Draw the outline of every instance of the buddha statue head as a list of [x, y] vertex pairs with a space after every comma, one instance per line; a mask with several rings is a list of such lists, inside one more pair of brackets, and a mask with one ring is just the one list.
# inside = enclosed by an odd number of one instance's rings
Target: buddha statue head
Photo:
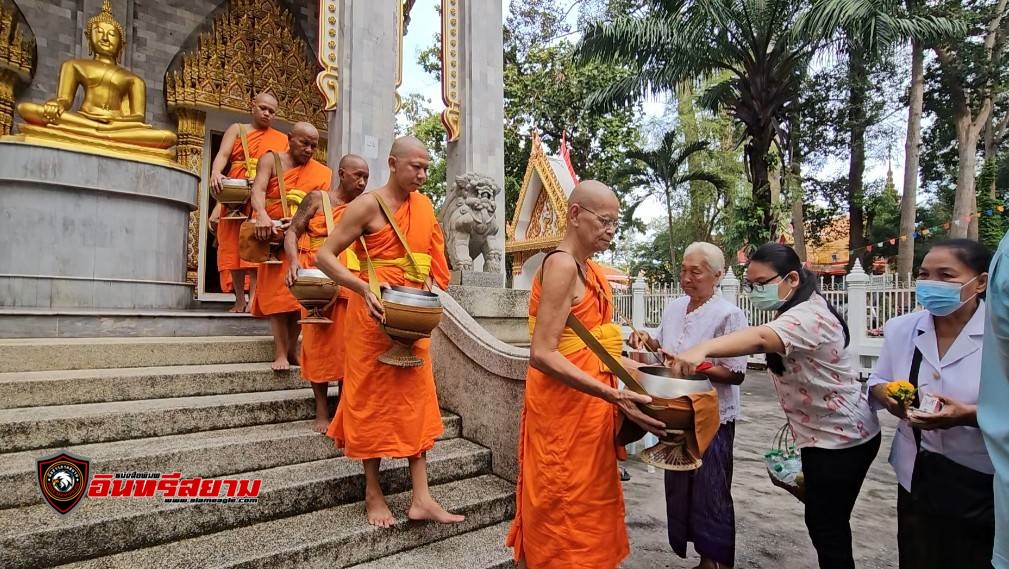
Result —
[[116, 63], [119, 62], [124, 44], [124, 31], [122, 26], [115, 18], [112, 13], [110, 0], [104, 0], [101, 12], [88, 20], [87, 24], [84, 29], [85, 37], [88, 41], [90, 55], [104, 56]]

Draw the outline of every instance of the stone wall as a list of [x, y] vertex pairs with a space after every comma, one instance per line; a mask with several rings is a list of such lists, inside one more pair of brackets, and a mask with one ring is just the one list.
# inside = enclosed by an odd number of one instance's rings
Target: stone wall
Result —
[[[168, 114], [163, 93], [164, 75], [170, 63], [191, 35], [207, 21], [209, 15], [228, 1], [198, 0], [112, 0], [113, 12], [125, 29], [127, 43], [124, 50], [122, 64], [143, 78], [147, 84], [147, 121], [159, 128], [175, 129], [175, 123]], [[35, 34], [38, 48], [38, 62], [33, 84], [18, 94], [17, 100], [46, 101], [55, 95], [60, 65], [67, 59], [88, 57], [88, 48], [83, 36], [83, 28], [87, 21], [101, 10], [102, 0], [15, 0]], [[278, 0], [293, 14], [309, 44], [314, 50], [316, 45], [318, 0]]]

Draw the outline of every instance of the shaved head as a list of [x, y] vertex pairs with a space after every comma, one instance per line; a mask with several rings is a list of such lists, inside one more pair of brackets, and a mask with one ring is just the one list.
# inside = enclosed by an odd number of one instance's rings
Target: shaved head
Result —
[[275, 108], [279, 105], [278, 101], [275, 96], [268, 92], [259, 92], [253, 99], [253, 103], [271, 103]]
[[293, 125], [289, 136], [305, 136], [314, 138], [318, 141], [319, 133], [315, 126], [307, 122], [298, 122]]
[[428, 152], [424, 143], [415, 137], [411, 136], [403, 136], [396, 139], [395, 140], [390, 151], [390, 156], [400, 159], [420, 153], [427, 156]]
[[338, 168], [349, 170], [353, 168], [361, 168], [368, 169], [368, 164], [366, 160], [359, 156], [354, 154], [346, 154], [339, 160]]
[[585, 180], [578, 183], [573, 190], [569, 198], [569, 205], [577, 204], [588, 208], [594, 210], [610, 205], [619, 207], [619, 202], [611, 188], [601, 182], [594, 180]]

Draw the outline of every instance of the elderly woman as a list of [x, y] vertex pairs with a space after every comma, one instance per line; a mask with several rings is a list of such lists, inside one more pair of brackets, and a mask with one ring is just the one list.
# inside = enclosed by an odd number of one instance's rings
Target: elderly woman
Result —
[[[935, 244], [923, 259], [917, 279], [917, 300], [925, 310], [893, 318], [885, 325], [883, 350], [869, 381], [872, 395], [901, 421], [893, 440], [890, 459], [899, 483], [897, 500], [899, 569], [962, 568], [990, 568], [994, 542], [993, 467], [977, 424], [976, 406], [979, 393], [986, 307], [984, 302], [991, 256], [984, 246], [972, 240], [956, 239]], [[925, 413], [894, 399], [887, 390], [887, 382], [906, 379], [917, 386], [919, 399], [926, 394], [941, 400], [941, 409]]]
[[755, 251], [747, 268], [744, 282], [754, 308], [776, 311], [776, 318], [766, 325], [752, 327], [708, 340], [675, 355], [668, 364], [678, 373], [689, 373], [706, 359], [766, 353], [768, 368], [783, 410], [800, 449], [805, 487], [805, 520], [821, 569], [854, 569], [850, 516], [867, 472], [879, 449], [881, 437], [878, 419], [862, 389], [848, 346], [850, 338], [847, 324], [837, 311], [817, 290], [816, 276], [804, 268], [794, 249], [777, 243], [767, 243]]
[[[713, 382], [718, 394], [721, 423], [719, 431], [702, 458], [703, 464], [696, 473], [666, 471], [665, 478], [669, 543], [676, 554], [685, 558], [688, 542], [692, 542], [701, 559], [698, 569], [717, 569], [733, 566], [735, 533], [733, 504], [731, 495], [732, 459], [735, 420], [739, 412], [739, 385], [743, 380], [747, 357], [713, 359], [714, 366], [702, 372]], [[644, 333], [634, 334], [630, 340], [631, 347], [679, 353], [700, 343], [747, 327], [746, 316], [740, 309], [716, 294], [716, 288], [725, 271], [725, 261], [721, 249], [709, 243], [695, 242], [686, 248], [681, 269], [681, 285], [687, 296], [672, 300], [665, 309], [655, 339]]]

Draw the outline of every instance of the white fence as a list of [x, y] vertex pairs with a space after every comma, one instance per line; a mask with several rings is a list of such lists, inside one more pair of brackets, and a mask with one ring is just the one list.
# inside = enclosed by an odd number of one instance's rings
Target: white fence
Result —
[[[898, 278], [894, 275], [867, 275], [857, 262], [852, 271], [842, 278], [820, 280], [821, 293], [845, 316], [851, 333], [851, 347], [859, 357], [859, 364], [864, 375], [868, 373], [879, 354], [883, 324], [888, 320], [916, 309], [913, 277]], [[684, 294], [678, 283], [649, 288], [641, 277], [633, 281], [630, 294], [614, 294], [615, 310], [639, 328], [654, 328], [659, 325], [664, 307], [670, 300]], [[741, 289], [739, 281], [730, 273], [721, 283], [721, 294], [741, 308], [747, 314], [750, 325], [762, 325], [774, 318], [774, 312], [754, 309], [746, 292]]]

